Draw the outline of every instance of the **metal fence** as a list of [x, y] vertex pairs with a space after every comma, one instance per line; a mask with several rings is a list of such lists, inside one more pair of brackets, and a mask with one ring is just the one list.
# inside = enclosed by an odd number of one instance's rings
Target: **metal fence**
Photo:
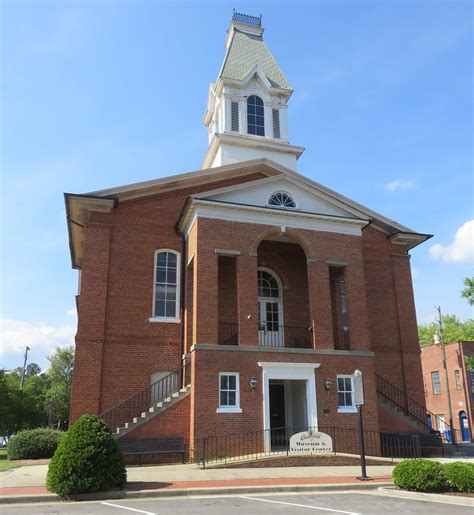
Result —
[[[317, 429], [312, 427], [285, 427], [247, 432], [208, 436], [196, 439], [195, 461], [205, 468], [207, 464], [226, 464], [246, 460], [256, 460], [273, 456], [294, 455], [290, 452], [289, 441], [291, 436], [297, 433], [305, 431], [312, 431], [325, 433], [332, 437], [333, 454], [340, 453], [359, 455], [360, 451], [359, 433], [357, 429], [325, 426], [321, 426]], [[370, 456], [379, 456], [395, 458], [413, 458], [421, 456], [419, 439], [410, 435], [382, 434], [377, 431], [368, 430], [364, 432], [365, 453]]]

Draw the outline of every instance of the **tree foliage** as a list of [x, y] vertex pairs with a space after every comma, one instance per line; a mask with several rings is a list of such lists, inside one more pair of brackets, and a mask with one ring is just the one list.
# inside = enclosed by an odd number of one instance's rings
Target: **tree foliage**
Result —
[[[445, 343], [449, 343], [462, 340], [474, 340], [474, 319], [469, 319], [462, 323], [456, 315], [443, 315], [442, 317], [444, 338]], [[434, 343], [434, 335], [439, 329], [439, 325], [436, 321], [431, 323], [418, 326], [419, 339], [420, 345], [428, 345]]]
[[65, 348], [57, 348], [54, 354], [48, 358], [51, 367], [44, 373], [36, 363], [27, 364], [23, 389], [21, 385], [22, 366], [7, 372], [0, 368], [0, 435], [7, 438], [21, 430], [47, 426], [51, 414], [51, 423], [57, 427], [66, 428], [69, 416], [72, 376], [74, 361], [74, 350], [72, 346]]
[[470, 305], [474, 305], [474, 277], [466, 277], [463, 282], [464, 286], [464, 288], [461, 292], [461, 296], [467, 299]]

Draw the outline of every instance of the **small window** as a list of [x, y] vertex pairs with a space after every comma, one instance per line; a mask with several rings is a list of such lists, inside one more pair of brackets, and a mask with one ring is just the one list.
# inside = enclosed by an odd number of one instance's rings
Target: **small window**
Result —
[[461, 390], [462, 388], [462, 382], [460, 372], [460, 370], [458, 369], [454, 371], [455, 379], [456, 389]]
[[277, 207], [292, 208], [296, 208], [296, 204], [292, 197], [288, 193], [284, 192], [274, 192], [270, 197], [268, 203], [271, 206]]
[[257, 96], [253, 95], [247, 98], [247, 114], [248, 134], [263, 136], [265, 136], [264, 111], [264, 105], [262, 99]]
[[277, 109], [272, 109], [273, 132], [273, 137], [277, 139], [280, 139], [280, 121], [279, 110]]
[[358, 411], [354, 404], [354, 396], [353, 394], [354, 390], [353, 375], [338, 375], [337, 378], [338, 402], [339, 406], [338, 408], [338, 412], [353, 412]]
[[219, 374], [219, 406], [216, 412], [241, 412], [239, 394], [239, 373], [230, 373], [224, 372]]
[[239, 106], [238, 102], [232, 101], [231, 104], [231, 130], [235, 132], [239, 132]]
[[440, 376], [439, 371], [437, 371], [431, 373], [433, 394], [439, 394], [441, 393], [441, 389]]
[[180, 254], [172, 250], [160, 250], [155, 252], [155, 271], [153, 309], [153, 317], [150, 321], [179, 322], [179, 301], [180, 279]]

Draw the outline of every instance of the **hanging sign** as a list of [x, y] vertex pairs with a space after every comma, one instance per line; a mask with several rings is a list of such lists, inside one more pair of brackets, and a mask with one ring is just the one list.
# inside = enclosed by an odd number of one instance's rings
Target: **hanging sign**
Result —
[[358, 369], [353, 373], [354, 381], [354, 403], [356, 406], [360, 406], [364, 405], [364, 398], [363, 383], [362, 372]]
[[295, 453], [314, 454], [328, 453], [333, 452], [332, 438], [328, 434], [312, 430], [310, 430], [294, 434], [290, 439], [289, 444], [289, 452]]

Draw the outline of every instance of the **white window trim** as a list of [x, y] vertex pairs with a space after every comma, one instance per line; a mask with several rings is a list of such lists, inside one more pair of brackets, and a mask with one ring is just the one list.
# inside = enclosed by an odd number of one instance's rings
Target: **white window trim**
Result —
[[157, 272], [157, 257], [159, 253], [166, 252], [175, 254], [177, 258], [176, 279], [176, 300], [175, 317], [167, 317], [153, 316], [149, 318], [149, 322], [158, 323], [181, 323], [180, 314], [181, 286], [181, 253], [173, 249], [164, 248], [155, 250], [154, 255], [153, 291], [152, 310], [153, 315], [155, 311]]
[[[353, 375], [347, 374], [338, 374], [336, 378], [336, 384], [337, 392], [339, 395], [338, 384], [338, 379], [340, 378], [342, 379], [349, 378], [351, 379], [351, 383], [352, 401], [354, 403], [354, 379]], [[357, 405], [356, 407], [353, 403], [352, 406], [338, 406], [337, 411], [337, 413], [357, 413]]]
[[[219, 372], [218, 381], [218, 402], [219, 406], [216, 410], [216, 413], [242, 413], [242, 409], [240, 407], [240, 373], [232, 372]], [[221, 381], [221, 376], [236, 376], [236, 406], [220, 406]]]

